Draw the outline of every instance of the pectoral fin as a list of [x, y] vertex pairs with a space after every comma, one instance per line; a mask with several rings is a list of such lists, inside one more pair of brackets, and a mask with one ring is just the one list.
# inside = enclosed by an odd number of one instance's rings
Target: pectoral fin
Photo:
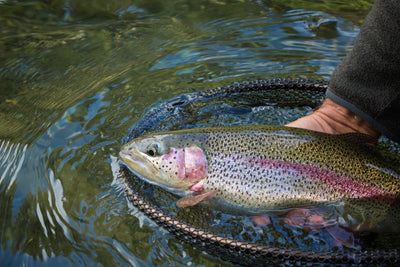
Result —
[[355, 249], [360, 249], [360, 247], [357, 243], [355, 237], [354, 238], [355, 233], [351, 232], [350, 230], [340, 226], [341, 225], [335, 225], [335, 226], [327, 228], [328, 233], [334, 238], [334, 245], [338, 247], [347, 247]]
[[201, 194], [197, 195], [188, 196], [180, 199], [177, 201], [176, 206], [183, 208], [184, 207], [193, 206], [202, 201], [215, 195], [218, 191], [213, 191], [209, 192], [205, 192]]
[[257, 226], [265, 227], [271, 223], [269, 216], [265, 215], [252, 215], [250, 217]]

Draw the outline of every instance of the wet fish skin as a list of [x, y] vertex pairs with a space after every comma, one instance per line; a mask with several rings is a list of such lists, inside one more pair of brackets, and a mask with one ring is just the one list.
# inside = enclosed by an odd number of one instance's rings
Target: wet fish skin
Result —
[[[179, 192], [185, 191], [202, 179], [204, 192], [218, 191], [215, 198], [237, 207], [252, 210], [261, 210], [281, 208], [347, 199], [371, 199], [371, 201], [393, 205], [399, 205], [400, 180], [397, 174], [388, 172], [367, 147], [349, 141], [348, 137], [337, 136], [301, 129], [278, 126], [236, 126], [225, 127], [201, 128], [146, 135], [138, 138], [125, 145], [120, 153], [122, 161], [134, 172], [151, 182]], [[199, 162], [205, 165], [200, 176], [188, 179], [176, 177], [188, 157], [188, 148], [202, 152], [205, 159], [199, 154], [191, 158], [199, 158]], [[155, 160], [166, 156], [173, 152], [180, 160], [164, 162], [163, 166], [155, 164]], [[156, 156], [149, 156], [147, 149], [155, 144], [160, 148]], [[133, 166], [131, 156], [142, 162]]]

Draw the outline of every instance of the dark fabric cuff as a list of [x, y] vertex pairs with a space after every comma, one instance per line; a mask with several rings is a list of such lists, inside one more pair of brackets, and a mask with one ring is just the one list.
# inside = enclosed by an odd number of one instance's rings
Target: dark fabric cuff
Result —
[[400, 0], [376, 0], [370, 12], [366, 18], [362, 26], [352, 49], [341, 62], [332, 74], [329, 83], [329, 89], [327, 95], [333, 101], [347, 108], [358, 115], [383, 134], [395, 141], [400, 141], [400, 43], [399, 39], [400, 33]]
[[374, 128], [380, 132], [387, 137], [397, 142], [400, 142], [400, 138], [396, 136], [383, 125], [366, 113], [353, 104], [338, 96], [329, 89], [326, 92], [326, 96], [333, 101], [338, 104], [348, 109], [354, 113], [359, 116]]

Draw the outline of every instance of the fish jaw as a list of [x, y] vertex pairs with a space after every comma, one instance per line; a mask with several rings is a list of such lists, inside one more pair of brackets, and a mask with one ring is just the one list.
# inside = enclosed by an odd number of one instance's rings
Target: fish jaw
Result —
[[168, 179], [167, 174], [157, 169], [151, 164], [149, 164], [149, 161], [145, 155], [143, 155], [138, 151], [133, 152], [130, 150], [122, 149], [119, 154], [120, 158], [124, 165], [130, 169], [134, 173], [143, 179], [150, 183], [162, 186], [170, 187], [169, 183], [167, 183]]
[[[194, 184], [205, 177], [207, 173], [207, 160], [205, 155], [199, 147], [191, 147], [181, 148], [167, 147], [159, 140], [153, 140], [141, 140], [137, 142], [133, 141], [123, 146], [120, 152], [120, 157], [122, 161], [131, 171], [150, 183], [165, 187], [168, 190], [188, 190]], [[146, 152], [148, 147], [157, 144], [160, 148], [159, 155], [150, 155]]]

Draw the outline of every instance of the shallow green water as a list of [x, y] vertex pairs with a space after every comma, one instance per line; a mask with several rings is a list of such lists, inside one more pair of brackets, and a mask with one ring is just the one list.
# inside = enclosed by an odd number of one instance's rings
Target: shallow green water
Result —
[[150, 105], [182, 93], [204, 90], [229, 84], [236, 81], [277, 78], [327, 79], [353, 43], [362, 20], [371, 6], [371, 1], [227, 1], [67, 1], [0, 1], [0, 262], [4, 265], [101, 265], [174, 266], [187, 265], [228, 265], [179, 241], [145, 217], [128, 203], [112, 168], [121, 145], [130, 128]]

